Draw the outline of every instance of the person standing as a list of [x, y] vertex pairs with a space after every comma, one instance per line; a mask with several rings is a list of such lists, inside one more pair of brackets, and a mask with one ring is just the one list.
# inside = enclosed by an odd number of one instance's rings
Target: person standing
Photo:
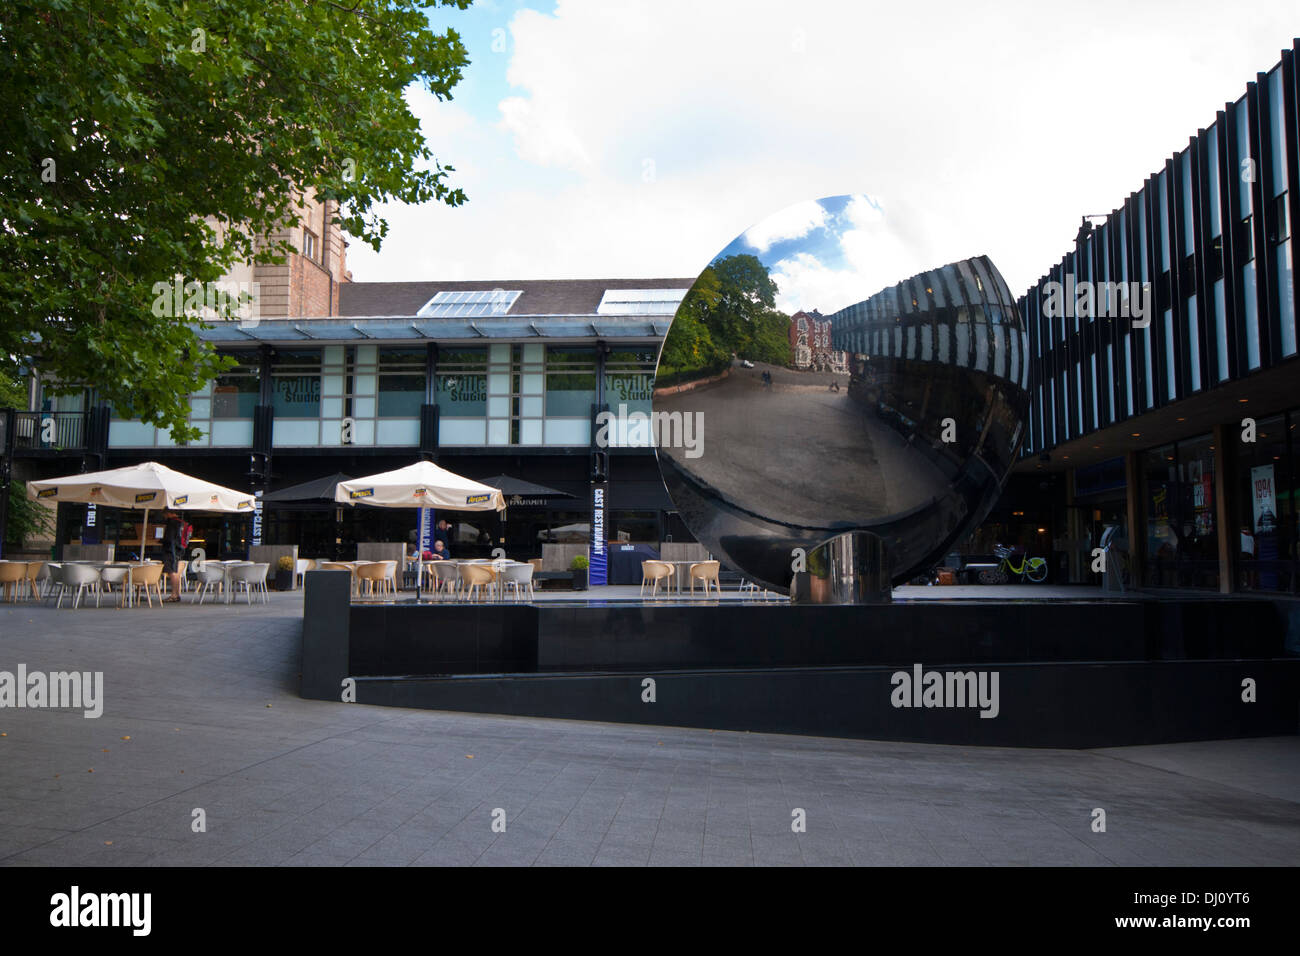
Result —
[[162, 542], [163, 562], [163, 570], [169, 580], [171, 596], [164, 600], [168, 603], [178, 603], [180, 599], [180, 591], [181, 583], [179, 571], [180, 555], [183, 549], [182, 540], [182, 523], [177, 512], [169, 509], [165, 512], [166, 522], [164, 526]]

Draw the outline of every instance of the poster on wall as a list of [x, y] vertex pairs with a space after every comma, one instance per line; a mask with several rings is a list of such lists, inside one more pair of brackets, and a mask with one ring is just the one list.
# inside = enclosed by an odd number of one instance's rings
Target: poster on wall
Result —
[[1252, 505], [1252, 530], [1256, 533], [1267, 533], [1275, 530], [1277, 513], [1275, 495], [1274, 466], [1270, 464], [1251, 468]]

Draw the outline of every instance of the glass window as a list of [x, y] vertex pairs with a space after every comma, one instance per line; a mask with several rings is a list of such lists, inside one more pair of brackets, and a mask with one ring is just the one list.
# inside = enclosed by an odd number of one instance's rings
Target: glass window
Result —
[[425, 354], [423, 349], [380, 348], [379, 352], [378, 413], [379, 417], [393, 417], [414, 418], [419, 416], [425, 393]]
[[648, 413], [652, 410], [652, 395], [656, 357], [654, 348], [639, 350], [616, 350], [606, 357], [605, 368], [605, 401], [615, 413], [620, 405], [625, 405], [629, 413], [638, 411]]
[[1291, 566], [1287, 560], [1294, 546], [1296, 516], [1287, 449], [1287, 427], [1285, 415], [1258, 421], [1255, 444], [1241, 443], [1235, 454], [1237, 499], [1235, 503], [1239, 523], [1234, 543], [1237, 548], [1239, 587], [1248, 590], [1274, 591], [1291, 589]]
[[217, 377], [213, 384], [211, 410], [212, 417], [217, 419], [252, 418], [259, 399], [259, 383], [256, 365], [239, 365]]
[[1165, 310], [1163, 317], [1164, 331], [1165, 368], [1167, 399], [1172, 400], [1176, 398], [1176, 373], [1177, 353], [1174, 332], [1174, 326], [1172, 310]]
[[1281, 349], [1284, 356], [1294, 355], [1297, 350], [1296, 319], [1295, 314], [1295, 285], [1290, 248], [1291, 240], [1287, 239], [1275, 248], [1275, 266], [1278, 284], [1279, 319], [1281, 328]]
[[590, 418], [591, 408], [596, 399], [595, 353], [593, 349], [549, 347], [546, 356], [546, 382], [545, 413], [547, 417]]
[[1159, 232], [1157, 238], [1157, 243], [1160, 249], [1161, 257], [1161, 273], [1170, 270], [1170, 257], [1169, 224], [1168, 220], [1169, 204], [1168, 200], [1169, 186], [1168, 177], [1162, 172], [1157, 176], [1158, 222]]
[[1197, 301], [1195, 296], [1187, 297], [1185, 309], [1187, 317], [1188, 350], [1190, 369], [1190, 390], [1195, 391], [1201, 389], [1199, 338], [1199, 324], [1197, 310]]
[[1268, 98], [1268, 119], [1271, 165], [1269, 191], [1265, 194], [1270, 198], [1278, 195], [1286, 189], [1287, 171], [1287, 159], [1284, 146], [1285, 142], [1285, 124], [1284, 119], [1285, 107], [1282, 82], [1282, 70], [1280, 65], [1269, 75], [1267, 84]]
[[487, 411], [487, 353], [485, 349], [440, 350], [437, 363], [435, 399], [442, 418], [483, 418]]
[[[1244, 217], [1252, 213], [1252, 183], [1258, 174], [1251, 157], [1247, 101], [1243, 98], [1237, 102], [1235, 111], [1235, 121], [1237, 144], [1235, 159], [1235, 172], [1238, 188], [1239, 215]], [[1248, 171], [1252, 172], [1251, 176], [1242, 175]]]
[[1252, 260], [1241, 268], [1241, 296], [1246, 337], [1246, 345], [1248, 368], [1253, 370], [1261, 366], [1260, 343], [1255, 266]]
[[1222, 231], [1220, 208], [1220, 189], [1218, 151], [1218, 128], [1216, 123], [1208, 131], [1206, 158], [1208, 173], [1208, 195], [1204, 198], [1209, 211], [1210, 237], [1219, 237]]
[[272, 402], [276, 418], [317, 418], [320, 414], [321, 384], [321, 354], [317, 351], [278, 351], [272, 369]]
[[1219, 278], [1214, 285], [1214, 297], [1215, 327], [1217, 359], [1216, 364], [1217, 381], [1221, 382], [1227, 379], [1229, 374], [1228, 351], [1228, 337], [1226, 315], [1226, 295], [1224, 278]]

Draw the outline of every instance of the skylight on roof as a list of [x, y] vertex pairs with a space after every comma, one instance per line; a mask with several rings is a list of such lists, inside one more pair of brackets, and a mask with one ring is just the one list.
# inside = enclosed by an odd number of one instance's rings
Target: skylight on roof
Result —
[[674, 315], [687, 290], [680, 288], [675, 289], [642, 289], [606, 290], [597, 309], [597, 315]]
[[489, 290], [457, 291], [439, 290], [416, 314], [421, 317], [474, 317], [506, 314], [520, 295], [522, 290], [504, 290], [499, 288]]

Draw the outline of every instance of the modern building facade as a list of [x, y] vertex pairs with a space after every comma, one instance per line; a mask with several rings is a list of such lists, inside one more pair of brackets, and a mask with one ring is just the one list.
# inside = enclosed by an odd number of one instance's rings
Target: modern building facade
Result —
[[[692, 279], [565, 281], [340, 283], [336, 315], [221, 322], [201, 331], [201, 338], [238, 363], [191, 398], [190, 421], [203, 435], [179, 447], [165, 430], [119, 418], [87, 393], [83, 410], [17, 412], [13, 418], [14, 455], [23, 467], [18, 477], [35, 477], [151, 459], [232, 487], [268, 492], [336, 473], [356, 476], [396, 468], [424, 456], [473, 479], [505, 474], [550, 487], [567, 497], [513, 502], [504, 531], [512, 555], [538, 552], [540, 531], [560, 526], [589, 523], [591, 486], [604, 488], [610, 539], [658, 542], [684, 531], [673, 525], [651, 447], [619, 424], [634, 413], [648, 413], [660, 341]], [[209, 555], [241, 552], [251, 543], [298, 542], [304, 555], [350, 554], [357, 541], [408, 541], [414, 526], [411, 515], [379, 509], [338, 509], [326, 502], [263, 510], [260, 522], [215, 517], [194, 522]], [[85, 540], [87, 509], [66, 505], [60, 509], [59, 543]], [[594, 416], [607, 407], [617, 419], [600, 444]], [[486, 525], [466, 541], [467, 547], [500, 531]], [[117, 530], [99, 518], [101, 540], [114, 540]]]
[[1090, 557], [1106, 524], [1118, 525], [1136, 584], [1221, 590], [1296, 590], [1297, 474], [1293, 436], [1300, 421], [1295, 282], [1298, 249], [1292, 234], [1300, 204], [1300, 151], [1297, 147], [1297, 46], [1257, 79], [1101, 222], [1085, 223], [1070, 251], [1018, 303], [1029, 331], [1030, 420], [1021, 465], [996, 519], [1025, 546], [1068, 556], [1060, 572], [1077, 581], [1095, 580]]

